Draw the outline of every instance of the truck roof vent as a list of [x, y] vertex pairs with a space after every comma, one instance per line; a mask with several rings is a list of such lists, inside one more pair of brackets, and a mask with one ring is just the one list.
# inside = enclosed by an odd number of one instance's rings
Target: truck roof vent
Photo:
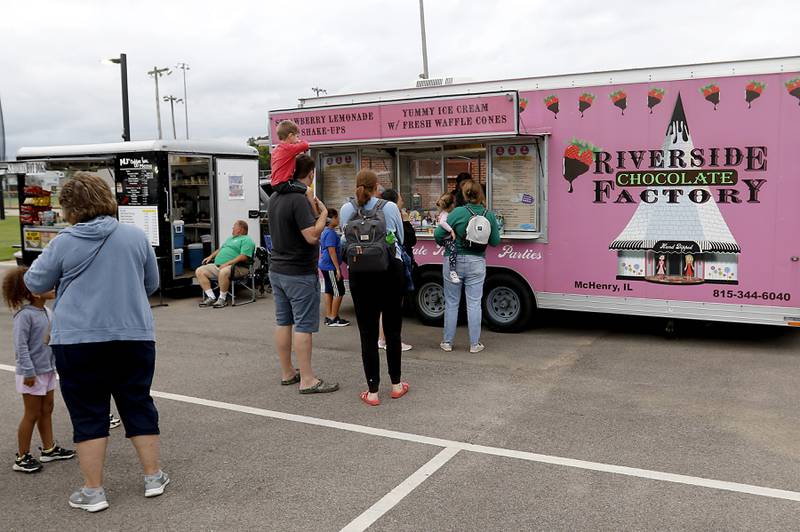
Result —
[[446, 77], [444, 78], [421, 79], [416, 81], [416, 88], [435, 87], [445, 85], [450, 85], [454, 83], [454, 77]]

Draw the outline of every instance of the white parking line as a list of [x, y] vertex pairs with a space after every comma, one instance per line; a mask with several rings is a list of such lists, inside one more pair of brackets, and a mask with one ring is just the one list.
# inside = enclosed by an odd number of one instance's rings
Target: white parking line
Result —
[[461, 449], [446, 447], [433, 458], [355, 519], [343, 528], [341, 532], [361, 532], [365, 530], [396, 505], [404, 498], [458, 453]]
[[[621, 475], [755, 495], [764, 497], [796, 501], [800, 502], [800, 492], [791, 491], [739, 483], [610, 464], [601, 463], [474, 444], [396, 431], [277, 411], [165, 392], [151, 391], [153, 396], [174, 401], [255, 415], [263, 417], [282, 420], [417, 443], [467, 451], [483, 454]], [[15, 372], [14, 366], [0, 365], [0, 369]]]

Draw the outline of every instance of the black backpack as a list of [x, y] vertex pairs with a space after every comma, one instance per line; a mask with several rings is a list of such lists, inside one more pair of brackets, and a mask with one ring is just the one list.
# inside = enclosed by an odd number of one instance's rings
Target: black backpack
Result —
[[387, 202], [382, 199], [378, 199], [376, 206], [367, 212], [353, 199], [351, 203], [355, 210], [354, 214], [346, 224], [344, 231], [345, 243], [344, 255], [350, 271], [357, 273], [387, 271], [389, 264], [389, 249], [386, 242], [387, 231], [383, 209]]

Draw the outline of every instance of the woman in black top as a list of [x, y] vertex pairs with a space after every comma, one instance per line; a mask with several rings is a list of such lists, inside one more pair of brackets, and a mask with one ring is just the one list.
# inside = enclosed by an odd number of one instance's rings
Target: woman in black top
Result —
[[[410, 221], [409, 215], [404, 209], [404, 202], [402, 196], [394, 189], [386, 189], [381, 195], [382, 199], [396, 204], [401, 213], [403, 224], [404, 238], [402, 246], [407, 255], [411, 258], [412, 264], [412, 272], [416, 265], [414, 260], [413, 249], [417, 242], [414, 228]], [[378, 346], [381, 350], [386, 348], [386, 343], [383, 329], [382, 320], [380, 322]], [[401, 347], [402, 351], [410, 351], [414, 346], [401, 341]]]
[[452, 192], [453, 198], [454, 196], [455, 207], [459, 207], [465, 205], [466, 201], [463, 194], [462, 189], [462, 185], [464, 181], [470, 180], [473, 178], [469, 172], [462, 172], [457, 175], [455, 188]]

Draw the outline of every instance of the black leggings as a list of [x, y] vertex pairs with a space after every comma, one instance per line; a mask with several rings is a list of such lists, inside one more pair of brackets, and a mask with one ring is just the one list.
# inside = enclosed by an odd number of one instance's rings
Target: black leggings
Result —
[[363, 365], [369, 390], [372, 394], [378, 392], [380, 379], [380, 366], [377, 342], [379, 338], [379, 319], [382, 313], [389, 373], [393, 385], [401, 382], [401, 341], [402, 319], [402, 300], [405, 289], [404, 265], [401, 260], [391, 259], [389, 269], [384, 272], [350, 273], [350, 288], [360, 335]]
[[444, 240], [444, 247], [447, 252], [450, 269], [451, 273], [452, 272], [456, 271], [457, 259], [457, 249], [455, 241], [450, 236]]

